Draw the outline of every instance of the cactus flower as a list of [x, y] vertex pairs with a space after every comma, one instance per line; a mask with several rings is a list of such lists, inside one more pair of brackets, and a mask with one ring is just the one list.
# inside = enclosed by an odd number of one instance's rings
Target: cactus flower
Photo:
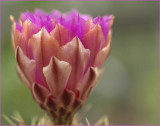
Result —
[[53, 10], [50, 14], [43, 11], [37, 9], [32, 13], [28, 11], [21, 14], [20, 19], [18, 24], [14, 19], [13, 16], [10, 17], [13, 23], [12, 26], [12, 43], [16, 57], [17, 63], [17, 70], [18, 74], [21, 79], [28, 87], [31, 91], [34, 99], [47, 113], [52, 119], [55, 124], [72, 124], [72, 120], [74, 115], [79, 109], [86, 101], [89, 95], [99, 79], [103, 71], [101, 67], [107, 58], [109, 54], [111, 47], [111, 28], [113, 21], [114, 17], [111, 15], [100, 17], [93, 18], [89, 15], [84, 14], [80, 14], [75, 10], [65, 14], [63, 14], [56, 10]]

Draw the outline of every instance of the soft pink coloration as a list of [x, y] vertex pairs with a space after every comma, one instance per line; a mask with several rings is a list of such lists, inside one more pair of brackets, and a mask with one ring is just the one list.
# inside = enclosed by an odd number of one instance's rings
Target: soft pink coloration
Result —
[[77, 110], [84, 104], [88, 97], [90, 93], [97, 83], [103, 71], [100, 67], [102, 66], [109, 54], [111, 46], [111, 26], [113, 22], [113, 15], [108, 16], [93, 18], [88, 15], [82, 15], [74, 10], [64, 15], [57, 11], [53, 11], [50, 15], [40, 10], [36, 10], [34, 13], [26, 12], [22, 14], [20, 20], [20, 24], [17, 23], [11, 15], [12, 24], [12, 42], [14, 50], [16, 55], [17, 64], [17, 71], [19, 75], [22, 80], [29, 88], [32, 92], [33, 96], [35, 100], [52, 118], [55, 124], [71, 124], [72, 118]]

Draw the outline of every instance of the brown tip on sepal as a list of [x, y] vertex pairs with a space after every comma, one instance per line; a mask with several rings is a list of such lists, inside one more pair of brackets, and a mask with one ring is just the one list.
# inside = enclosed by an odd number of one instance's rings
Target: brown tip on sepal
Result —
[[48, 89], [47, 89], [43, 86], [39, 84], [33, 83], [32, 86], [32, 92], [34, 97], [37, 102], [43, 104], [45, 99], [49, 93]]
[[53, 96], [51, 95], [50, 95], [45, 99], [44, 104], [47, 108], [48, 109], [51, 111], [57, 111], [58, 109], [57, 103], [56, 102]]
[[62, 102], [64, 106], [69, 106], [67, 105], [73, 104], [73, 102], [75, 98], [75, 93], [72, 91], [68, 89], [65, 89], [61, 97]]

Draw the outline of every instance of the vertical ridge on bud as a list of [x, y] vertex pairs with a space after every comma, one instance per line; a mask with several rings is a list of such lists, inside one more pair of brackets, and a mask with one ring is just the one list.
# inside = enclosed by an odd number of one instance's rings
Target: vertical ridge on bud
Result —
[[30, 85], [28, 84], [27, 84], [30, 88], [31, 86], [31, 83], [33, 83], [35, 79], [35, 74], [36, 68], [35, 70], [36, 64], [37, 63], [33, 60], [31, 60], [27, 57], [25, 55], [21, 49], [22, 48], [17, 47], [16, 52], [16, 58], [18, 65], [19, 71], [23, 73], [23, 74], [30, 83]]
[[90, 53], [90, 51], [89, 50], [84, 48], [84, 47], [80, 41], [76, 36], [75, 38], [73, 38], [70, 42], [63, 46], [62, 47], [58, 53], [57, 57], [61, 60], [68, 62], [72, 67], [72, 71], [70, 77], [68, 81], [67, 87], [70, 88], [70, 89], [75, 91], [77, 84], [79, 80], [83, 75], [87, 65], [89, 59]]
[[[65, 88], [69, 77], [72, 69], [69, 63], [62, 61], [58, 60], [56, 57], [52, 57], [50, 61], [49, 65], [43, 68], [43, 72], [47, 82], [49, 88], [52, 94], [54, 94], [56, 96], [60, 94], [62, 94], [62, 93]], [[66, 74], [67, 72], [67, 76]]]

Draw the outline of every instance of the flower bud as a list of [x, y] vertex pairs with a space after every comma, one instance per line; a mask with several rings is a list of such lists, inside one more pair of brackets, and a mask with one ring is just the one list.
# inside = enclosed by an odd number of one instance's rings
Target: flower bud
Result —
[[35, 100], [40, 106], [43, 109], [50, 115], [53, 120], [54, 124], [71, 124], [74, 114], [83, 106], [91, 92], [97, 83], [103, 71], [101, 67], [107, 58], [109, 54], [111, 46], [111, 28], [113, 21], [114, 17], [112, 15], [94, 18], [89, 15], [80, 14], [75, 10], [72, 11], [66, 14], [62, 14], [56, 10], [53, 11], [49, 14], [37, 9], [34, 13], [28, 11], [21, 14], [20, 20], [20, 24], [17, 23], [11, 15], [12, 25], [12, 42], [16, 57], [17, 63], [17, 70], [18, 74], [21, 79], [28, 87], [31, 91]]

